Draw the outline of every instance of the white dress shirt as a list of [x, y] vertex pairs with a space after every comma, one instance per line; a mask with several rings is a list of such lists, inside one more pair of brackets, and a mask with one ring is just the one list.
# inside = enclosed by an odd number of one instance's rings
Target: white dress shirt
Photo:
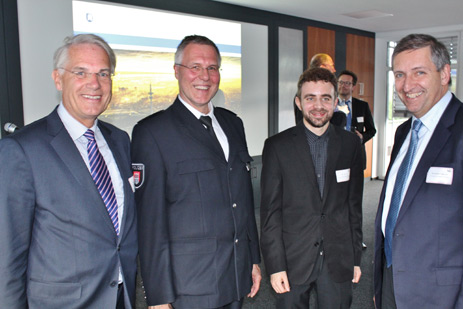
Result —
[[184, 101], [179, 94], [178, 98], [186, 108], [199, 120], [201, 116], [209, 116], [212, 120], [212, 126], [221, 146], [225, 156], [225, 157], [228, 162], [229, 154], [229, 146], [227, 137], [224, 132], [216, 118], [214, 114], [214, 107], [211, 101], [208, 104], [209, 110], [209, 114], [204, 114], [200, 112], [192, 106]]
[[[416, 152], [411, 166], [409, 175], [406, 181], [404, 190], [401, 198], [400, 207], [401, 207], [403, 199], [406, 194], [410, 182], [413, 176], [417, 166], [427, 146], [440, 119], [448, 105], [453, 95], [448, 91], [425, 115], [420, 118], [420, 120], [423, 124], [418, 135], [418, 142]], [[391, 199], [398, 171], [399, 168], [407, 152], [411, 136], [411, 130], [410, 130], [400, 149], [398, 154], [390, 170], [386, 186], [385, 198], [384, 200], [382, 218], [382, 230], [384, 235], [388, 212], [390, 207]], [[415, 119], [414, 115], [412, 121], [414, 121]]]

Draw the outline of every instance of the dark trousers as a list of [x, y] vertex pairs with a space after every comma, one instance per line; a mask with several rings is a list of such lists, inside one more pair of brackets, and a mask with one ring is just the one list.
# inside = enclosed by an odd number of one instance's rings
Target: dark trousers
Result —
[[307, 284], [301, 285], [290, 285], [290, 292], [277, 295], [277, 299], [276, 308], [281, 309], [305, 309], [309, 308], [310, 296], [310, 292], [314, 289], [316, 293], [317, 297], [318, 308], [323, 309], [349, 309], [352, 303], [352, 281], [350, 280], [346, 282], [338, 283], [333, 281], [330, 277], [327, 267], [324, 264], [322, 255], [318, 259], [314, 270], [315, 276], [310, 276]]
[[[205, 309], [241, 309], [243, 304], [244, 298], [241, 299], [233, 302], [224, 306], [216, 308], [202, 308]], [[175, 309], [183, 309], [180, 307], [172, 307]], [[187, 309], [186, 307], [185, 309]]]
[[384, 309], [397, 309], [395, 301], [393, 282], [393, 276], [392, 265], [388, 269], [385, 261], [383, 268], [383, 280], [382, 284], [381, 303], [381, 308]]

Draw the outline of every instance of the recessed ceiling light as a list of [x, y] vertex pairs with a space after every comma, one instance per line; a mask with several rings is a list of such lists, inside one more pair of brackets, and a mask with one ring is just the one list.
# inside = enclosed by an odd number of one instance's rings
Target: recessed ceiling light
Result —
[[368, 10], [364, 11], [361, 11], [343, 14], [340, 15], [342, 15], [358, 19], [376, 18], [385, 17], [389, 17], [394, 15], [390, 13], [387, 13], [376, 10]]

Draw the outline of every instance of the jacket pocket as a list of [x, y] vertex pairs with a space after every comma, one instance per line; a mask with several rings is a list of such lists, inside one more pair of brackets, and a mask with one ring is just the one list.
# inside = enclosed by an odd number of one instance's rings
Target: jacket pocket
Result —
[[74, 299], [79, 299], [81, 296], [82, 288], [80, 283], [51, 283], [41, 282], [35, 281], [31, 279], [28, 285], [28, 297], [37, 298], [42, 298], [44, 299], [49, 298]]
[[172, 265], [176, 289], [178, 294], [194, 296], [203, 295], [208, 295], [216, 293], [217, 280], [215, 259], [217, 248], [217, 240], [214, 238], [197, 238], [195, 239], [183, 239], [171, 241]]
[[435, 270], [437, 282], [437, 284], [441, 286], [450, 285], [460, 285], [462, 282], [463, 272], [463, 268], [457, 267], [450, 267], [446, 268], [436, 268]]

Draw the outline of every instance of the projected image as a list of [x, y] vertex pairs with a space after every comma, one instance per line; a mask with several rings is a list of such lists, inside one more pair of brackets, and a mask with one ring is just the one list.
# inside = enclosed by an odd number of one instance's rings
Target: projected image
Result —
[[[102, 114], [100, 118], [117, 126], [130, 134], [137, 121], [155, 112], [165, 109], [173, 103], [178, 92], [178, 85], [173, 69], [175, 49], [185, 35], [197, 34], [207, 36], [217, 44], [222, 57], [220, 90], [213, 99], [214, 106], [224, 107], [239, 114], [241, 101], [241, 24], [206, 18], [201, 18], [185, 15], [168, 13], [150, 9], [142, 9], [125, 6], [104, 4], [82, 1], [73, 1], [73, 22], [75, 34], [82, 33], [93, 33], [101, 36], [109, 43], [116, 53], [117, 59], [116, 73], [113, 79], [113, 98], [106, 112]], [[124, 23], [119, 22], [124, 19]]]

